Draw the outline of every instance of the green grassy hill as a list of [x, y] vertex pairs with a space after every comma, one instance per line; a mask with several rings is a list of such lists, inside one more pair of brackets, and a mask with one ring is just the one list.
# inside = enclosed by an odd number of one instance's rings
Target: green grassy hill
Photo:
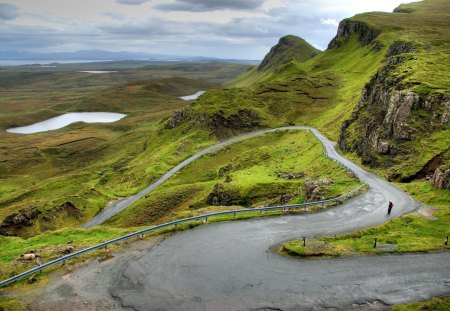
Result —
[[290, 62], [297, 62], [302, 63], [320, 54], [322, 52], [312, 46], [302, 38], [291, 35], [287, 35], [279, 39], [279, 41], [276, 45], [272, 47], [268, 54], [264, 58], [259, 65], [249, 70], [237, 78], [232, 84], [234, 86], [248, 86], [267, 78], [278, 74], [283, 65]]
[[[129, 83], [101, 90], [76, 76], [55, 83], [52, 95], [35, 91], [47, 83], [44, 78], [32, 75], [22, 85], [17, 84], [19, 76], [9, 72], [0, 84], [5, 90], [13, 81], [12, 96], [3, 98], [1, 103], [7, 112], [0, 116], [0, 126], [22, 125], [33, 119], [53, 116], [72, 109], [91, 110], [111, 109], [127, 113], [129, 117], [117, 123], [106, 125], [75, 124], [64, 130], [27, 137], [2, 134], [0, 166], [3, 181], [0, 190], [0, 221], [19, 211], [25, 224], [16, 229], [7, 227], [5, 232], [26, 236], [66, 226], [78, 226], [100, 211], [109, 201], [135, 193], [175, 165], [202, 148], [239, 133], [260, 128], [297, 124], [313, 125], [338, 142], [341, 149], [392, 179], [409, 181], [431, 175], [438, 168], [445, 173], [449, 157], [449, 47], [449, 6], [447, 1], [429, 0], [399, 7], [394, 13], [364, 13], [342, 21], [337, 34], [326, 51], [320, 53], [300, 38], [289, 36], [283, 38], [269, 53], [260, 66], [246, 71], [225, 89], [211, 83], [175, 78]], [[196, 77], [216, 81], [222, 77], [230, 77], [236, 68], [207, 66], [202, 72], [198, 66], [176, 64], [164, 71], [153, 66], [153, 73], [165, 77], [177, 72], [181, 76], [192, 74]], [[122, 225], [146, 209], [168, 199], [164, 197], [144, 200], [123, 214], [125, 220], [116, 217], [112, 223]], [[213, 88], [190, 105], [176, 98], [183, 94]], [[170, 211], [186, 204], [178, 201], [149, 222], [170, 216]], [[200, 184], [195, 199], [205, 202], [206, 184]], [[71, 85], [83, 88], [83, 96], [74, 96], [76, 88], [65, 92], [61, 90]], [[25, 89], [30, 92], [22, 105], [17, 106]], [[67, 72], [48, 73], [49, 81], [55, 81], [55, 76]], [[251, 185], [236, 184], [236, 188], [241, 192]], [[264, 195], [253, 202], [263, 202], [270, 196]], [[172, 189], [188, 189], [180, 183]], [[212, 173], [211, 182], [218, 178]]]
[[[94, 124], [76, 123], [59, 130], [28, 135], [0, 132], [0, 174], [0, 230], [2, 234], [11, 235], [32, 236], [41, 232], [71, 226], [78, 227], [105, 207], [109, 200], [132, 194], [147, 185], [150, 178], [156, 178], [143, 168], [151, 167], [156, 157], [164, 156], [160, 153], [148, 158], [144, 154], [160, 149], [161, 141], [151, 140], [151, 134], [161, 124], [161, 120], [190, 103], [177, 97], [192, 94], [199, 90], [205, 90], [220, 86], [215, 83], [176, 77], [132, 82], [90, 92], [73, 100], [66, 100], [60, 98], [52, 103], [38, 97], [33, 101], [27, 98], [23, 105], [10, 111], [5, 107], [4, 113], [0, 115], [0, 123], [5, 127], [27, 124], [66, 112], [75, 111], [113, 111], [126, 113], [127, 117], [118, 122], [109, 124]], [[181, 154], [165, 166], [154, 168], [159, 174], [185, 155]], [[12, 92], [20, 92], [14, 87]], [[36, 91], [32, 94], [41, 94]]]
[[[449, 167], [450, 79], [449, 71], [450, 65], [450, 6], [447, 0], [427, 0], [420, 2], [402, 5], [392, 13], [377, 12], [360, 14], [341, 22], [336, 37], [331, 41], [327, 50], [306, 61], [300, 61], [302, 53], [283, 50], [274, 47], [268, 55], [268, 59], [283, 59], [268, 70], [259, 72], [257, 68], [248, 71], [235, 80], [229, 89], [209, 93], [191, 107], [194, 111], [214, 117], [218, 110], [225, 117], [237, 115], [244, 109], [255, 121], [253, 127], [272, 126], [297, 123], [314, 125], [332, 138], [339, 141], [340, 148], [359, 157], [363, 164], [378, 170], [392, 180], [409, 181], [419, 178], [431, 177], [438, 167], [445, 172]], [[273, 56], [273, 51], [281, 51], [278, 58]], [[291, 57], [291, 53], [298, 53], [299, 57]]]

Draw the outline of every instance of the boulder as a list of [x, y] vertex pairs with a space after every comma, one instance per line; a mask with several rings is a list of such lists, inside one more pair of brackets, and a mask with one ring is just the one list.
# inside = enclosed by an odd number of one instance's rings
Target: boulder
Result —
[[450, 187], [450, 168], [445, 170], [443, 168], [439, 167], [435, 169], [435, 171], [432, 178], [431, 177], [431, 181], [434, 187], [441, 189], [449, 189]]

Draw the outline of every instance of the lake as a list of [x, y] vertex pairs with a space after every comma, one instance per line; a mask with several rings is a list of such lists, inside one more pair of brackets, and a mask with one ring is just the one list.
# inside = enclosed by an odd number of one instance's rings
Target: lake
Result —
[[101, 74], [114, 73], [118, 71], [79, 71], [77, 72], [84, 73], [97, 74]]
[[125, 114], [105, 112], [76, 112], [72, 113], [69, 113], [27, 126], [12, 128], [7, 129], [7, 132], [14, 133], [25, 134], [29, 134], [53, 130], [59, 129], [76, 122], [97, 123], [108, 123], [115, 122], [125, 117]]
[[199, 91], [194, 94], [186, 96], [178, 97], [184, 100], [193, 100], [197, 99], [200, 95], [204, 94], [207, 91]]

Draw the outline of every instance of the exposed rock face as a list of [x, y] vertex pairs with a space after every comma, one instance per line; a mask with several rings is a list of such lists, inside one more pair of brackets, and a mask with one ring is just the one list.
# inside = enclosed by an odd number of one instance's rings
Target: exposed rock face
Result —
[[432, 182], [434, 187], [442, 189], [450, 189], [450, 168], [445, 169], [445, 168], [438, 167], [435, 171], [432, 178]]
[[292, 198], [292, 195], [288, 194], [284, 194], [280, 196], [279, 200], [279, 204], [284, 205], [288, 203]]
[[192, 117], [193, 116], [193, 112], [191, 108], [188, 107], [180, 111], [175, 111], [173, 114], [172, 118], [169, 119], [165, 125], [166, 130], [167, 129], [172, 129], [181, 124]]
[[188, 107], [180, 111], [175, 112], [172, 117], [166, 122], [165, 127], [167, 129], [172, 129], [181, 125], [186, 124], [183, 133], [187, 132], [195, 126], [201, 126], [206, 127], [213, 131], [218, 138], [221, 139], [234, 135], [236, 131], [246, 130], [256, 128], [262, 126], [259, 114], [249, 109], [240, 109], [235, 113], [228, 116], [221, 110], [210, 115], [205, 113], [198, 112], [189, 107]]
[[296, 179], [301, 179], [306, 175], [302, 172], [292, 172], [280, 171], [275, 173], [278, 178], [282, 178], [287, 180]]
[[225, 187], [224, 186], [220, 184], [216, 184], [213, 189], [212, 191], [208, 196], [206, 202], [207, 204], [219, 206], [222, 205], [226, 206], [239, 204], [238, 203], [239, 199], [239, 194], [237, 191], [233, 190], [225, 189]]
[[233, 166], [231, 164], [227, 164], [227, 165], [220, 168], [218, 172], [219, 177], [225, 176], [227, 174], [232, 170]]
[[8, 236], [9, 235], [15, 235], [21, 228], [33, 226], [38, 216], [41, 212], [35, 207], [31, 207], [22, 209], [17, 212], [10, 215], [5, 218], [2, 223], [0, 227], [0, 234]]
[[70, 202], [66, 202], [64, 203], [44, 212], [40, 211], [37, 207], [32, 207], [21, 209], [5, 218], [0, 226], [0, 235], [11, 236], [23, 235], [23, 230], [25, 230], [29, 227], [33, 227], [37, 223], [39, 223], [40, 229], [43, 231], [54, 229], [53, 225], [55, 218], [65, 215], [79, 219], [83, 214]]
[[222, 110], [218, 112], [213, 114], [208, 120], [208, 125], [215, 133], [217, 137], [226, 137], [229, 130], [235, 130], [250, 129], [255, 128], [260, 126], [260, 119], [259, 115], [255, 112], [251, 110], [247, 109], [241, 109], [235, 114], [229, 115], [231, 116], [226, 116]]
[[363, 22], [359, 21], [355, 21], [350, 19], [343, 19], [339, 24], [337, 34], [331, 41], [328, 46], [328, 49], [335, 48], [340, 48], [341, 42], [347, 40], [351, 35], [356, 34], [359, 36], [359, 41], [362, 46], [367, 46], [379, 35], [380, 31], [371, 27], [367, 24]]
[[317, 201], [324, 200], [324, 193], [325, 189], [321, 186], [326, 185], [327, 185], [333, 182], [332, 181], [328, 179], [320, 179], [316, 182], [312, 180], [308, 179], [305, 182], [304, 190], [305, 192], [305, 198], [306, 202], [312, 202]]
[[391, 44], [386, 53], [386, 57], [389, 57], [397, 55], [404, 53], [414, 53], [416, 50], [412, 43], [403, 41], [396, 41], [392, 44]]
[[[427, 94], [420, 94], [405, 90], [410, 86], [403, 82], [401, 77], [392, 74], [398, 65], [407, 60], [406, 56], [397, 54], [415, 51], [411, 44], [396, 41], [389, 47], [387, 55], [394, 55], [386, 59], [385, 64], [371, 79], [366, 85], [363, 90], [358, 104], [350, 119], [344, 122], [340, 132], [339, 145], [343, 151], [355, 151], [361, 158], [364, 165], [390, 167], [397, 161], [401, 161], [401, 157], [407, 158], [414, 155], [415, 151], [406, 148], [408, 142], [417, 141], [435, 131], [441, 130], [450, 122], [450, 98], [448, 94], [437, 93]], [[407, 178], [407, 176], [390, 176], [395, 179]]]

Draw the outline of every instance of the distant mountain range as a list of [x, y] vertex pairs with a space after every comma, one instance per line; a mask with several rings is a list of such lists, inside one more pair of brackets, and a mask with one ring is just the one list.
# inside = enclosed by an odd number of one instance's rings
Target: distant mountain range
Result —
[[31, 60], [35, 61], [44, 60], [65, 61], [70, 60], [115, 60], [113, 61], [122, 60], [134, 60], [157, 61], [198, 61], [202, 62], [221, 61], [233, 61], [242, 62], [259, 63], [259, 60], [243, 60], [221, 59], [212, 57], [194, 56], [167, 55], [161, 54], [154, 54], [122, 51], [118, 52], [114, 52], [99, 50], [81, 50], [73, 52], [45, 53], [39, 53], [26, 51], [9, 50], [5, 51], [0, 51], [0, 60], [15, 61], [24, 61]]

